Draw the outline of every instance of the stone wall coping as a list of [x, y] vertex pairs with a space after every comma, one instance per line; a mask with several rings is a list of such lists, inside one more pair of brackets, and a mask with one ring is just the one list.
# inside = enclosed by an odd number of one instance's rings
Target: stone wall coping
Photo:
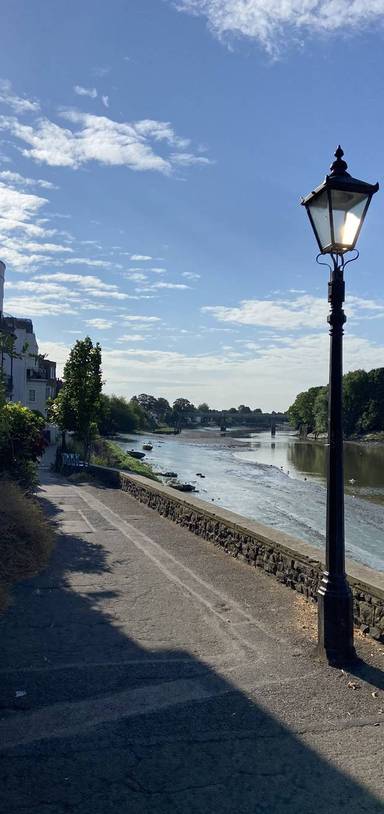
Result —
[[[318, 567], [324, 568], [324, 552], [316, 547], [278, 530], [216, 505], [212, 505], [190, 493], [182, 493], [162, 483], [150, 479], [140, 475], [122, 470], [94, 465], [90, 469], [116, 473], [119, 479], [127, 479], [156, 494], [162, 495], [174, 502], [197, 512], [233, 528], [235, 531], [255, 537], [263, 543], [278, 548], [293, 559], [302, 559]], [[349, 582], [362, 590], [369, 590], [373, 588], [376, 595], [384, 599], [384, 572], [377, 571], [347, 558], [346, 563], [346, 570]]]

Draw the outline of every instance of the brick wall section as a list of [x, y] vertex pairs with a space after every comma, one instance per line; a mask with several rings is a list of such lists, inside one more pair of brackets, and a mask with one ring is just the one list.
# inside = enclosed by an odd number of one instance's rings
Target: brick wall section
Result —
[[[143, 477], [103, 467], [90, 466], [91, 473], [111, 487], [121, 489], [170, 520], [211, 542], [222, 547], [228, 554], [249, 564], [262, 569], [282, 583], [311, 599], [315, 599], [322, 573], [322, 552], [314, 547], [283, 533], [221, 508], [209, 504], [189, 494], [180, 493], [163, 484], [153, 482]], [[353, 592], [355, 624], [377, 640], [384, 641], [384, 574], [351, 561], [347, 561], [347, 575]]]

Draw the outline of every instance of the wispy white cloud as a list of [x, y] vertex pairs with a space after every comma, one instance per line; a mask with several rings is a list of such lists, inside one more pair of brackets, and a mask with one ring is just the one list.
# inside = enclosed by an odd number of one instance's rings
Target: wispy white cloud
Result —
[[34, 316], [45, 317], [63, 315], [71, 315], [77, 312], [70, 303], [62, 302], [48, 302], [44, 300], [39, 296], [35, 297], [27, 296], [29, 297], [19, 297], [7, 299], [5, 303], [5, 308], [6, 312], [16, 316], [32, 317]]
[[98, 96], [98, 93], [96, 88], [88, 88], [78, 85], [74, 85], [73, 89], [76, 94], [80, 96], [85, 96], [94, 99]]
[[37, 186], [41, 188], [48, 189], [58, 189], [58, 187], [52, 183], [46, 180], [42, 179], [36, 179], [25, 177], [18, 173], [11, 171], [8, 170], [0, 172], [0, 179], [5, 182], [9, 185], [13, 186], [14, 185], [26, 187], [33, 187]]
[[137, 282], [144, 282], [147, 280], [147, 276], [141, 272], [132, 272], [130, 273], [123, 275], [132, 281]]
[[132, 274], [145, 272], [146, 273], [150, 272], [157, 274], [165, 274], [167, 271], [167, 269], [162, 267], [155, 267], [141, 266], [139, 267], [130, 267], [126, 273], [126, 275], [130, 276]]
[[[308, 294], [304, 294], [295, 298], [268, 300], [243, 300], [239, 306], [232, 307], [224, 306], [206, 306], [202, 308], [203, 312], [211, 315], [220, 322], [269, 327], [280, 331], [310, 328], [322, 328], [325, 324], [328, 311], [328, 304], [325, 298], [316, 297]], [[384, 317], [384, 304], [361, 298], [349, 296], [347, 301], [345, 310], [349, 318], [357, 320], [362, 310], [366, 313], [370, 312], [375, 318]]]
[[140, 261], [144, 262], [145, 261], [149, 261], [153, 259], [152, 257], [148, 255], [138, 254], [132, 254], [131, 253], [130, 258], [132, 261]]
[[109, 108], [109, 96], [107, 95], [102, 95], [101, 98], [102, 104], [103, 104], [105, 108]]
[[64, 262], [68, 265], [82, 265], [90, 267], [103, 268], [111, 268], [112, 264], [108, 261], [100, 260], [96, 259], [77, 257], [72, 258], [67, 258]]
[[191, 272], [182, 272], [182, 274], [181, 276], [187, 279], [191, 280], [195, 280], [200, 279], [201, 275], [197, 273]]
[[142, 334], [125, 334], [120, 337], [116, 340], [120, 343], [131, 342], [139, 342], [148, 340], [148, 336], [146, 336]]
[[2, 218], [2, 225], [6, 222], [10, 223], [15, 222], [20, 224], [30, 221], [40, 210], [48, 202], [47, 199], [30, 193], [26, 193], [12, 188], [1, 182], [0, 183], [0, 213], [6, 213]]
[[110, 329], [113, 325], [114, 323], [108, 320], [103, 319], [99, 318], [95, 318], [86, 321], [86, 324], [99, 330], [105, 330]]
[[154, 283], [151, 287], [153, 289], [166, 289], [183, 290], [190, 289], [190, 286], [181, 283], [177, 283], [165, 282], [161, 281], [161, 282]]
[[30, 112], [35, 113], [39, 111], [40, 107], [38, 101], [28, 99], [24, 97], [19, 97], [13, 92], [11, 82], [8, 80], [2, 79], [0, 82], [0, 101], [13, 109], [17, 113], [28, 113]]
[[34, 279], [39, 281], [60, 283], [61, 282], [75, 284], [89, 289], [93, 288], [104, 291], [113, 291], [117, 290], [117, 285], [106, 283], [96, 276], [90, 275], [81, 275], [62, 272], [56, 272], [58, 273], [43, 274], [35, 275]]
[[157, 323], [161, 321], [160, 317], [156, 316], [134, 315], [123, 315], [122, 319], [127, 322], [134, 323], [143, 323], [141, 324], [150, 323]]
[[240, 36], [257, 40], [269, 53], [276, 54], [283, 42], [290, 38], [295, 39], [312, 32], [339, 32], [343, 34], [347, 31], [358, 32], [365, 26], [382, 23], [384, 16], [384, 0], [283, 0], [221, 0], [175, 0], [178, 10], [205, 17], [212, 32], [220, 38], [236, 37]]
[[[27, 145], [22, 151], [24, 155], [39, 163], [76, 169], [92, 161], [111, 166], [125, 166], [137, 171], [156, 171], [169, 175], [184, 159], [179, 162], [178, 157], [183, 156], [185, 147], [190, 141], [179, 137], [169, 123], [147, 119], [130, 123], [126, 122], [117, 122], [106, 116], [98, 116], [73, 110], [65, 110], [60, 114], [72, 127], [63, 127], [46, 118], [39, 118], [31, 125], [26, 125], [14, 117], [0, 116], [0, 129], [8, 131], [15, 137]], [[183, 163], [193, 163], [193, 156], [191, 153], [189, 161]], [[158, 149], [158, 144], [162, 145], [162, 154]]]

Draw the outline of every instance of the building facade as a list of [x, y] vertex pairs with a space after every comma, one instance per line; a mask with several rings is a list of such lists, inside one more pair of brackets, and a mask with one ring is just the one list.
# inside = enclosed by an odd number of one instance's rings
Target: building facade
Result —
[[1, 340], [0, 355], [0, 367], [5, 385], [7, 400], [18, 402], [32, 410], [38, 410], [43, 416], [47, 416], [47, 401], [56, 395], [56, 363], [46, 359], [39, 352], [38, 345], [31, 320], [5, 315], [3, 309], [5, 264], [0, 261], [0, 336]]

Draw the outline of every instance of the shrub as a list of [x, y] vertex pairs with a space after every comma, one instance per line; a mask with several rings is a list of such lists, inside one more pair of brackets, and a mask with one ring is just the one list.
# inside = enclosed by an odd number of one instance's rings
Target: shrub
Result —
[[0, 609], [5, 607], [9, 584], [34, 575], [47, 565], [55, 537], [52, 528], [45, 518], [41, 508], [34, 498], [26, 496], [17, 484], [3, 479], [0, 483]]
[[37, 461], [42, 454], [46, 445], [43, 435], [45, 420], [37, 415], [32, 411], [18, 403], [9, 402], [0, 406], [0, 476], [18, 481], [26, 489], [32, 489], [37, 483]]

